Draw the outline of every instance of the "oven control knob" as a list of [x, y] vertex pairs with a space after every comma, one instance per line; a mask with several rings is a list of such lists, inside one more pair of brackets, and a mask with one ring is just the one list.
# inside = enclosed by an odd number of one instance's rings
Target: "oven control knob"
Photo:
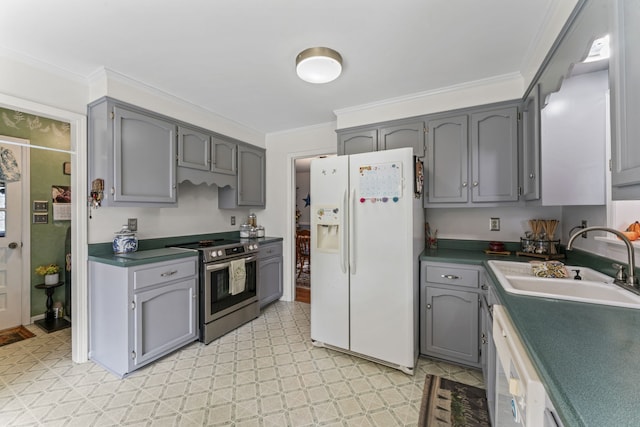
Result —
[[218, 250], [217, 253], [218, 256], [222, 256], [223, 255], [223, 251], [222, 250]]
[[216, 255], [216, 251], [211, 251], [210, 254], [211, 257], [216, 257], [217, 253]]

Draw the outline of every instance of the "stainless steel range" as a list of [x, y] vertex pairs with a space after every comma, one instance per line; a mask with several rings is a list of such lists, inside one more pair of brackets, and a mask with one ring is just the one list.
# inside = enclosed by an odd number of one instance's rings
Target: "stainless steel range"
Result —
[[258, 244], [253, 242], [244, 242], [237, 239], [221, 239], [217, 240], [206, 240], [178, 245], [183, 248], [197, 249], [200, 254], [199, 316], [200, 324], [200, 341], [207, 344], [233, 330], [245, 323], [259, 316], [260, 311], [257, 290], [257, 262]]

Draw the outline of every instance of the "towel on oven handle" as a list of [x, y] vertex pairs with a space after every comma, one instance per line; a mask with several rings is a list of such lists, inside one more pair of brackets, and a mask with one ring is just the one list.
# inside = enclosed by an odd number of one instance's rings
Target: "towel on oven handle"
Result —
[[246, 275], [245, 264], [245, 259], [235, 260], [230, 262], [230, 294], [235, 295], [244, 292], [245, 288]]

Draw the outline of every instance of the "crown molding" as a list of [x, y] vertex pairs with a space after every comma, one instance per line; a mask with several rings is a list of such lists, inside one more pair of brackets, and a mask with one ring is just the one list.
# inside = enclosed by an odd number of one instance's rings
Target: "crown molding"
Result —
[[519, 72], [515, 72], [463, 83], [407, 95], [355, 106], [338, 109], [333, 111], [336, 116], [355, 112], [364, 111], [376, 108], [412, 101], [429, 98], [430, 97], [447, 93], [452, 93], [485, 86], [495, 84], [518, 80], [522, 82], [524, 76]]

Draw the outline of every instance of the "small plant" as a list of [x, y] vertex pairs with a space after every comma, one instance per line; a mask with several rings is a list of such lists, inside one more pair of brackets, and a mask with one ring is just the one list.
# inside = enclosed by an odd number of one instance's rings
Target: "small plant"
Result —
[[60, 269], [59, 265], [53, 264], [48, 264], [50, 265], [46, 265], [38, 266], [35, 270], [36, 273], [43, 276], [53, 274], [59, 273]]

